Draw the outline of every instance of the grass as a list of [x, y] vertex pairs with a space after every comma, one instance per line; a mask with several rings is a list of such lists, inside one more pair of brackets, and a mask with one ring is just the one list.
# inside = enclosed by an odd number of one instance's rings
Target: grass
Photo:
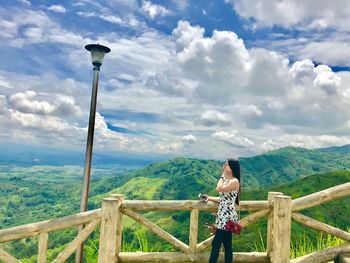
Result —
[[[315, 240], [312, 239], [304, 233], [303, 235], [300, 235], [298, 239], [291, 243], [290, 258], [296, 258], [304, 256], [308, 254], [344, 244], [346, 241], [328, 234], [320, 233]], [[266, 252], [266, 243], [262, 236], [262, 235], [259, 229], [259, 241], [255, 243], [252, 248], [253, 251], [262, 252]], [[350, 232], [350, 229], [347, 230]]]
[[312, 242], [312, 241], [306, 234], [302, 235], [300, 235], [298, 240], [297, 240], [291, 244], [291, 258], [296, 258], [315, 252], [336, 246], [340, 245], [345, 243], [345, 241], [341, 239], [328, 234], [326, 236], [325, 234], [321, 233], [317, 236], [316, 243]]
[[135, 252], [139, 251], [146, 252], [158, 252], [160, 249], [160, 247], [156, 245], [152, 245], [148, 240], [146, 230], [144, 229], [140, 229], [136, 231], [135, 230], [133, 240], [130, 242], [126, 242], [124, 235], [123, 236], [122, 248], [120, 249], [124, 252]]
[[267, 250], [266, 246], [266, 242], [263, 237], [261, 233], [260, 229], [258, 230], [259, 238], [259, 242], [255, 242], [253, 247], [251, 248], [253, 251], [260, 252], [265, 252]]

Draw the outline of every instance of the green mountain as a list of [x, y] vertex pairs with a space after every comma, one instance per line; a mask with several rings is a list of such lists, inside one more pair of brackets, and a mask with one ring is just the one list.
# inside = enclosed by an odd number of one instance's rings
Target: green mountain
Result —
[[[81, 187], [81, 180], [82, 168], [75, 166], [33, 166], [29, 167], [9, 166], [1, 165], [0, 170], [0, 227], [2, 228], [69, 214], [78, 212]], [[90, 185], [89, 209], [101, 206], [101, 198], [111, 192], [123, 193], [129, 199], [194, 199], [201, 192], [209, 192], [214, 189], [217, 179], [221, 174], [222, 168], [222, 163], [214, 160], [201, 160], [189, 158], [177, 158], [163, 162], [151, 164], [142, 169], [124, 172], [120, 170], [114, 171], [115, 167], [93, 168], [92, 173], [92, 179]], [[242, 170], [242, 186], [243, 192], [255, 189], [266, 189], [271, 186], [289, 182], [318, 173], [323, 173], [340, 170], [346, 170], [350, 168], [350, 155], [326, 152], [319, 150], [309, 150], [301, 148], [287, 147], [250, 158], [239, 158]]]
[[[115, 189], [113, 192], [119, 191], [124, 194], [129, 198], [138, 199], [143, 195], [143, 191], [137, 190], [137, 184], [140, 189], [142, 184], [152, 185], [152, 190], [146, 195], [148, 199], [192, 199], [200, 192], [207, 192], [214, 188], [217, 178], [222, 174], [222, 162], [211, 160], [202, 160], [180, 157], [160, 163], [152, 164], [144, 168], [124, 173], [115, 178], [107, 178], [98, 181], [92, 191], [92, 195], [109, 191], [107, 186], [112, 184], [114, 189], [126, 184], [123, 189]], [[343, 155], [330, 153], [317, 150], [310, 150], [301, 148], [287, 147], [250, 158], [240, 158], [242, 181], [243, 189], [262, 189], [270, 186], [288, 182], [303, 178], [316, 173], [324, 173], [333, 171], [350, 169], [350, 155]]]
[[350, 154], [350, 144], [346, 144], [348, 145], [338, 146], [336, 146], [324, 148], [317, 149], [324, 152], [332, 153], [345, 154]]
[[244, 187], [253, 188], [264, 187], [291, 181], [299, 178], [303, 178], [316, 173], [322, 173], [340, 170], [350, 169], [350, 156], [335, 154], [318, 150], [310, 150], [302, 148], [288, 147], [283, 148], [250, 158], [241, 158], [240, 161], [242, 169]]
[[[240, 158], [243, 184], [242, 192], [244, 200], [267, 199], [267, 191], [280, 191], [293, 196], [293, 198], [317, 191], [346, 182], [350, 181], [350, 172], [346, 171], [350, 166], [349, 155], [335, 153], [319, 150], [309, 150], [301, 148], [288, 147], [250, 158]], [[81, 187], [81, 170], [73, 166], [51, 166], [15, 167], [0, 166], [0, 224], [1, 228], [78, 213]], [[90, 188], [89, 209], [100, 207], [102, 198], [112, 193], [123, 193], [127, 199], [180, 199], [196, 199], [198, 193], [203, 192], [215, 195], [214, 188], [222, 170], [222, 162], [211, 160], [201, 160], [189, 158], [177, 158], [163, 162], [151, 164], [142, 169], [124, 172], [120, 171], [113, 176], [113, 170], [93, 170]], [[188, 234], [189, 212], [170, 212], [158, 213], [152, 212], [145, 215], [177, 237], [187, 242]], [[306, 214], [326, 222], [344, 227], [349, 227], [348, 219], [350, 216], [347, 211], [342, 211], [349, 199], [344, 200], [307, 210]], [[265, 235], [266, 231], [266, 221], [262, 220], [247, 228], [242, 236], [235, 241], [236, 248], [242, 250], [251, 250], [247, 245], [258, 241], [260, 234]], [[21, 241], [12, 243], [11, 247], [22, 259], [27, 257], [36, 246], [36, 241], [28, 241], [26, 245]], [[54, 234], [52, 238], [51, 248], [62, 245], [73, 238], [75, 229], [70, 231]], [[126, 218], [124, 240], [131, 244], [139, 227], [131, 220]], [[153, 245], [171, 250], [175, 249], [147, 232], [142, 232]], [[96, 253], [97, 236], [93, 236], [88, 246], [92, 253]], [[200, 223], [211, 222], [215, 219], [209, 214], [201, 213]], [[199, 238], [204, 239], [210, 234], [201, 227]], [[296, 234], [309, 231], [297, 226]], [[332, 216], [335, 212], [338, 216], [336, 218]]]

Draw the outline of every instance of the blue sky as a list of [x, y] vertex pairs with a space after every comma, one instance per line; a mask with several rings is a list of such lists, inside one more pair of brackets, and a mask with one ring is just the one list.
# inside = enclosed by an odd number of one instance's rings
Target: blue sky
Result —
[[98, 43], [111, 47], [112, 51], [106, 55], [101, 71], [96, 122], [94, 149], [99, 152], [123, 152], [127, 155], [184, 156], [215, 159], [254, 155], [285, 146], [316, 148], [350, 143], [350, 76], [349, 72], [350, 50], [350, 2], [343, 0], [334, 1], [222, 0], [203, 1], [189, 0], [148, 1], [144, 0], [56, 1], [4, 0], [0, 9], [0, 38], [2, 45], [2, 62], [0, 66], [0, 143], [23, 145], [23, 149], [31, 146], [83, 151], [85, 147], [91, 91], [92, 71], [89, 54], [84, 48], [85, 44]]

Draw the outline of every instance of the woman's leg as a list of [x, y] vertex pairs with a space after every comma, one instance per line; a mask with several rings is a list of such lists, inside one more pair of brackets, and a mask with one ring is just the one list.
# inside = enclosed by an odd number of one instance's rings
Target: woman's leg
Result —
[[219, 254], [221, 244], [223, 241], [223, 232], [227, 232], [226, 231], [218, 229], [217, 228], [216, 233], [212, 242], [212, 248], [209, 260], [209, 263], [217, 263], [217, 261]]
[[232, 263], [233, 258], [232, 253], [232, 232], [228, 231], [224, 231], [226, 232], [223, 239], [223, 243], [225, 251], [225, 263]]

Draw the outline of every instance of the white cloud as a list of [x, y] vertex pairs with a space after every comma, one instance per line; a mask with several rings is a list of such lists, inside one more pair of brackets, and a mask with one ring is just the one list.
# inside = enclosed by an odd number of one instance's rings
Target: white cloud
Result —
[[[233, 97], [235, 92], [243, 89], [248, 79], [247, 75], [251, 65], [249, 59], [249, 55], [242, 40], [238, 38], [236, 34], [232, 32], [220, 31], [214, 31], [212, 38], [199, 38], [198, 33], [194, 39], [188, 38], [180, 43], [186, 44], [183, 50], [177, 53], [177, 62], [183, 73], [184, 77], [198, 82], [198, 86], [194, 98], [200, 98], [208, 101], [212, 103], [215, 101], [225, 103]], [[188, 27], [184, 30], [194, 31], [192, 27]], [[182, 33], [177, 35], [181, 38], [186, 34]], [[180, 27], [184, 24], [179, 24]], [[214, 87], [220, 87], [219, 89]]]
[[71, 130], [71, 126], [68, 122], [63, 121], [57, 117], [48, 116], [42, 115], [37, 115], [30, 113], [23, 113], [18, 111], [10, 110], [12, 120], [18, 123], [19, 126], [23, 128], [32, 128], [39, 129], [36, 131], [47, 132], [54, 132], [61, 133], [68, 130]]
[[75, 13], [79, 16], [88, 18], [93, 17], [97, 17], [112, 24], [119, 25], [126, 28], [131, 28], [138, 31], [143, 32], [146, 27], [144, 23], [140, 22], [135, 14], [138, 12], [139, 7], [137, 1], [131, 0], [123, 1], [125, 0], [106, 0], [102, 4], [97, 1], [87, 1], [85, 0], [84, 3], [76, 4], [74, 6], [78, 7]]
[[251, 105], [246, 105], [239, 103], [237, 103], [237, 104], [233, 106], [233, 112], [235, 112], [242, 116], [244, 116], [244, 118], [248, 118], [253, 116], [257, 117], [262, 115], [264, 113], [259, 108], [257, 105], [249, 104]]
[[280, 136], [282, 137], [270, 139], [262, 143], [260, 146], [263, 152], [277, 149], [281, 147], [290, 146], [296, 147], [311, 148], [321, 148], [329, 146], [339, 146], [350, 143], [350, 138], [345, 136], [323, 135], [313, 135], [313, 136], [301, 134], [288, 134]]
[[155, 147], [155, 151], [158, 153], [167, 154], [171, 153], [172, 154], [176, 153], [182, 148], [182, 144], [180, 143], [173, 142], [171, 143], [157, 143]]
[[209, 126], [213, 126], [217, 125], [222, 126], [226, 126], [230, 124], [232, 120], [228, 114], [219, 112], [214, 110], [208, 110], [201, 115], [200, 120], [203, 125]]
[[[282, 36], [271, 36], [281, 39], [274, 48], [272, 44], [255, 46], [256, 42], [247, 44], [233, 32], [223, 31], [205, 32], [204, 28], [180, 20], [170, 36], [148, 26], [140, 8], [140, 1], [116, 0], [106, 0], [103, 4], [97, 1], [86, 0], [74, 5], [75, 9], [69, 15], [79, 14], [78, 22], [87, 21], [86, 16], [109, 29], [104, 32], [93, 31], [93, 24], [81, 31], [62, 22], [42, 5], [38, 10], [19, 9], [1, 17], [0, 26], [2, 33], [0, 38], [10, 50], [44, 47], [43, 54], [31, 56], [31, 65], [34, 72], [38, 72], [39, 64], [50, 74], [25, 75], [20, 73], [26, 56], [15, 58], [19, 67], [16, 73], [0, 72], [0, 127], [7, 127], [0, 131], [1, 139], [24, 140], [81, 147], [85, 146], [91, 89], [89, 54], [82, 48], [85, 43], [98, 42], [110, 47], [113, 51], [106, 56], [101, 75], [98, 99], [98, 112], [96, 116], [95, 145], [97, 149], [144, 153], [164, 153], [215, 158], [234, 155], [251, 155], [264, 150], [287, 145], [322, 147], [349, 141], [348, 133], [350, 120], [350, 73], [333, 72], [324, 61], [348, 63], [347, 46], [347, 36], [335, 31], [331, 38], [323, 39], [324, 30], [335, 25], [328, 17], [315, 16], [310, 21], [301, 16], [284, 18], [274, 14], [256, 20], [257, 26], [281, 24], [286, 27], [297, 27], [300, 31], [312, 29], [312, 39], [307, 32], [298, 39], [291, 39], [287, 33]], [[161, 16], [174, 15], [188, 7], [188, 1], [173, 1], [171, 13], [164, 12], [160, 5], [155, 5], [150, 1], [143, 1], [144, 10], [154, 21], [149, 22], [163, 28], [166, 18]], [[48, 56], [44, 48], [48, 47], [56, 52], [57, 44], [65, 55], [61, 58], [69, 67], [53, 61], [49, 68], [45, 63], [56, 58], [54, 52]], [[125, 133], [115, 132], [108, 128], [108, 124], [126, 129]], [[295, 8], [282, 3], [282, 9], [287, 7]], [[275, 2], [267, 0], [265, 6]], [[97, 39], [90, 39], [94, 32]], [[0, 8], [1, 15], [7, 11]], [[287, 51], [282, 53], [270, 50]]]
[[237, 137], [236, 132], [232, 132], [220, 131], [212, 134], [212, 136], [213, 138], [226, 143], [233, 147], [239, 148], [252, 147], [254, 146], [254, 143], [247, 138], [246, 137], [238, 136]]
[[13, 88], [11, 85], [4, 77], [0, 76], [0, 88], [11, 89]]
[[55, 99], [53, 102], [42, 100], [35, 100], [35, 97], [38, 97], [35, 91], [27, 91], [25, 92], [21, 92], [10, 95], [8, 100], [11, 107], [11, 109], [24, 113], [29, 113], [43, 115], [53, 115], [64, 116], [81, 115], [81, 109], [77, 106], [73, 97], [59, 94], [55, 95]]
[[169, 10], [164, 7], [160, 5], [152, 4], [151, 1], [149, 1], [143, 0], [141, 10], [145, 13], [152, 19], [153, 19], [157, 16], [165, 16], [169, 14], [170, 12], [170, 10]]
[[315, 68], [315, 72], [317, 73], [317, 77], [314, 80], [314, 85], [325, 91], [326, 93], [330, 95], [335, 94], [338, 92], [338, 88], [340, 87], [341, 83], [341, 78], [334, 73], [328, 66], [322, 65], [320, 65]]
[[2, 115], [7, 110], [6, 103], [6, 97], [2, 95], [0, 95], [0, 115]]
[[[0, 97], [0, 121], [3, 125], [6, 121], [7, 131], [5, 134], [2, 130], [0, 133], [3, 138], [7, 137], [11, 140], [18, 142], [32, 143], [71, 148], [82, 148], [86, 145], [87, 127], [82, 127], [74, 121], [70, 122], [69, 118], [49, 115], [44, 115], [36, 113], [24, 113], [13, 109], [9, 109], [4, 106], [4, 99]], [[138, 137], [130, 137], [111, 131], [108, 127], [104, 118], [97, 111], [95, 122], [95, 133], [94, 140], [96, 149], [112, 151], [116, 149], [129, 152], [140, 153], [149, 152], [152, 146], [146, 139]], [[2, 118], [1, 113], [8, 115], [6, 119]]]
[[14, 22], [2, 19], [0, 19], [0, 29], [2, 33], [2, 38], [6, 39], [10, 39], [14, 37], [17, 33], [17, 26]]
[[188, 8], [189, 4], [189, 0], [169, 0], [174, 3], [172, 4], [175, 4], [179, 12], [180, 11], [184, 11]]
[[304, 81], [310, 81], [310, 79], [314, 79], [315, 75], [314, 65], [312, 61], [309, 59], [305, 59], [301, 61], [297, 61], [294, 63], [293, 64], [289, 70], [289, 72], [293, 78], [296, 82], [297, 83], [304, 83]]
[[65, 13], [67, 11], [65, 7], [61, 5], [51, 5], [49, 8], [48, 6], [48, 10], [58, 13]]
[[316, 2], [312, 1], [301, 1], [287, 0], [283, 1], [275, 0], [224, 0], [232, 3], [236, 12], [245, 19], [253, 18], [256, 20], [255, 25], [259, 27], [278, 25], [289, 28], [297, 25], [305, 28], [309, 27], [316, 28], [324, 28], [325, 26], [329, 27], [338, 28], [342, 30], [349, 31], [350, 20], [348, 15], [348, 11], [350, 7], [350, 2], [346, 0], [340, 0], [333, 2], [322, 0]]
[[[23, 45], [27, 45], [43, 43], [58, 43], [70, 45], [77, 45], [81, 46], [83, 39], [79, 34], [71, 32], [61, 28], [58, 24], [50, 19], [44, 12], [36, 10], [22, 10], [12, 12], [7, 20], [3, 19], [1, 24], [1, 26], [5, 33], [0, 35], [0, 39], [6, 41], [8, 45], [15, 47], [22, 47]], [[1, 10], [2, 14], [5, 10]]]
[[19, 2], [20, 2], [27, 5], [31, 5], [31, 2], [27, 0], [19, 0]]
[[79, 11], [77, 12], [76, 13], [76, 14], [83, 17], [88, 17], [86, 18], [91, 17], [97, 16], [95, 17], [99, 16], [94, 12], [85, 12]]
[[191, 144], [195, 143], [197, 140], [197, 138], [191, 134], [189, 134], [187, 135], [182, 137], [182, 142], [186, 143]]
[[[320, 136], [333, 130], [345, 132], [347, 128], [350, 103], [348, 99], [350, 92], [346, 85], [350, 80], [343, 75], [334, 72], [324, 65], [315, 66], [311, 60], [307, 59], [295, 61], [292, 65], [284, 55], [261, 48], [255, 48], [247, 49], [243, 42], [234, 33], [214, 31], [212, 37], [204, 37], [201, 33], [201, 28], [194, 28], [183, 20], [173, 32], [176, 41], [182, 38], [187, 30], [189, 34], [185, 41], [180, 41], [182, 48], [178, 48], [176, 64], [172, 64], [173, 70], [161, 71], [156, 74], [156, 79], [165, 85], [150, 86], [165, 94], [180, 96], [184, 96], [188, 102], [206, 110], [198, 110], [193, 112], [194, 125], [202, 124], [210, 128], [224, 125], [240, 132], [248, 131], [251, 137], [238, 136], [234, 133], [222, 132], [216, 132], [211, 138], [229, 142], [237, 147], [244, 145], [255, 147], [270, 138], [284, 134], [291, 134], [305, 132], [306, 136]], [[280, 128], [272, 134], [265, 130], [267, 126]], [[166, 82], [171, 88], [159, 88], [166, 87]]]
[[[117, 74], [116, 73], [113, 65], [118, 65], [118, 72], [123, 72], [121, 73], [137, 76], [137, 79], [143, 81], [151, 75], [155, 74], [155, 72], [163, 70], [170, 66], [168, 63], [172, 56], [172, 50], [174, 45], [170, 40], [170, 38], [158, 32], [151, 31], [140, 34], [138, 37], [121, 37], [117, 35], [110, 35], [110, 40], [106, 37], [103, 42], [103, 43], [111, 48], [112, 52], [107, 55], [103, 67], [104, 72], [110, 73], [107, 71], [111, 69], [111, 75]], [[77, 53], [74, 60], [78, 60], [82, 53]], [[108, 68], [107, 63], [111, 63]]]
[[307, 43], [299, 48], [299, 50], [292, 51], [296, 56], [301, 57], [307, 57], [316, 61], [321, 62], [325, 64], [339, 66], [348, 66], [350, 58], [350, 47], [343, 41], [349, 41], [346, 39], [337, 39], [327, 38], [329, 39], [319, 40], [313, 41], [311, 40]]
[[[275, 52], [268, 51], [264, 49], [253, 49], [249, 51], [250, 57], [251, 68], [249, 72], [249, 79], [246, 85], [246, 89], [255, 94], [275, 96], [278, 95], [284, 95], [287, 90], [287, 85], [286, 81], [288, 77], [288, 72], [289, 60], [281, 55]], [[239, 77], [238, 79], [235, 81], [239, 81]]]
[[50, 114], [54, 111], [54, 107], [49, 103], [45, 101], [32, 100], [36, 95], [37, 94], [33, 91], [25, 91], [27, 92], [23, 93], [22, 92], [14, 94], [9, 97], [9, 101], [12, 107], [17, 110], [24, 113], [30, 113], [41, 114], [45, 115]]
[[350, 20], [349, 16], [350, 2], [345, 0], [341, 0], [334, 2], [323, 0], [318, 1], [270, 0], [224, 0], [228, 3], [231, 3], [238, 14], [242, 17], [246, 19], [246, 23], [251, 24], [253, 30], [267, 27], [272, 28], [276, 26], [288, 28], [291, 33], [285, 33], [282, 38], [278, 35], [270, 34], [269, 39], [255, 40], [253, 45], [280, 51], [286, 53], [291, 59], [296, 60], [311, 59], [319, 63], [337, 66], [349, 66], [350, 55], [350, 47], [345, 43], [349, 42], [348, 34], [350, 26]]
[[183, 96], [187, 98], [190, 98], [197, 88], [199, 84], [195, 81], [192, 81], [188, 79], [183, 78], [180, 72], [179, 73], [175, 67], [173, 70], [170, 70], [161, 72], [157, 72], [154, 76], [150, 76], [146, 83], [147, 86], [160, 91], [167, 94], [178, 96]]
[[77, 105], [74, 97], [60, 94], [59, 94], [55, 96], [54, 108], [55, 107], [54, 112], [53, 110], [54, 115], [63, 116], [78, 116], [82, 115], [82, 111], [78, 105]]
[[176, 42], [176, 46], [177, 52], [183, 51], [182, 50], [186, 47], [188, 47], [190, 43], [197, 39], [199, 39], [203, 38], [204, 33], [204, 29], [199, 26], [191, 26], [189, 22], [180, 20], [177, 25], [177, 27], [173, 30], [172, 34], [174, 37]]
[[125, 23], [121, 18], [117, 16], [107, 15], [101, 15], [100, 18], [106, 21], [116, 24], [125, 24]]

